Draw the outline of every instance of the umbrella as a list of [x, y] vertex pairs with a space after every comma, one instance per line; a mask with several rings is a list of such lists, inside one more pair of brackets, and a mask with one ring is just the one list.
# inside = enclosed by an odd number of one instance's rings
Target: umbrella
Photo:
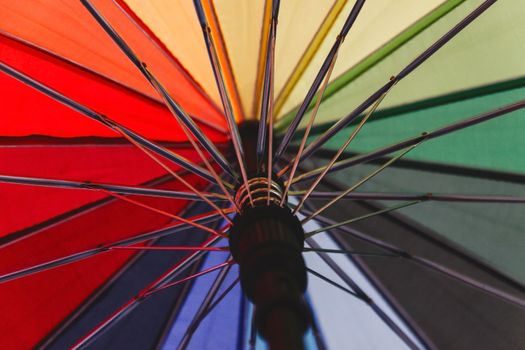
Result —
[[516, 0], [352, 1], [101, 0], [1, 1], [0, 29], [0, 84], [3, 106], [0, 127], [0, 188], [1, 200], [0, 243], [1, 347], [6, 349], [63, 348], [139, 349], [164, 348], [378, 349], [519, 349], [524, 348], [525, 305], [523, 257], [524, 111], [524, 7]]

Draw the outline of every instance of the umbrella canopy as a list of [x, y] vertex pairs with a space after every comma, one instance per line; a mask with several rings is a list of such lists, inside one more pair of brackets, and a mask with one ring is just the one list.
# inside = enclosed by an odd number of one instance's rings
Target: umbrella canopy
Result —
[[381, 1], [347, 0], [240, 0], [92, 0], [20, 1], [0, 0], [0, 91], [3, 101], [0, 122], [0, 313], [0, 347], [10, 349], [89, 347], [94, 348], [236, 348], [261, 347], [268, 338], [260, 326], [260, 307], [247, 290], [243, 260], [228, 239], [252, 207], [283, 207], [301, 221], [301, 248], [308, 273], [308, 287], [303, 298], [312, 314], [304, 340], [306, 348], [524, 349], [525, 305], [524, 233], [525, 133], [525, 60], [525, 7], [517, 1], [477, 0]]

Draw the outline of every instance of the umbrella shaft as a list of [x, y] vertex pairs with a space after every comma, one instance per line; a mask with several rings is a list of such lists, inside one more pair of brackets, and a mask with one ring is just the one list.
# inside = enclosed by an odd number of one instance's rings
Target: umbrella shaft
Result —
[[[268, 343], [271, 350], [297, 350], [304, 349], [303, 337], [311, 322], [310, 312], [304, 300], [307, 282], [305, 261], [302, 256], [302, 250], [304, 246], [304, 232], [301, 224], [288, 207], [280, 207], [283, 183], [275, 177], [269, 179], [258, 169], [256, 147], [257, 123], [241, 125], [241, 132], [243, 137], [247, 169], [250, 178], [247, 183], [239, 186], [235, 199], [241, 210], [234, 220], [230, 231], [229, 240], [230, 250], [235, 261], [239, 264], [241, 285], [244, 292], [248, 298], [255, 306], [255, 328]], [[251, 194], [252, 201], [247, 201], [248, 193]]]
[[306, 268], [302, 253], [304, 242], [304, 233], [300, 223], [288, 208], [283, 208], [275, 204], [246, 208], [241, 214], [234, 219], [229, 238], [231, 252], [240, 269], [241, 287], [248, 298], [255, 306], [255, 326], [263, 338], [268, 342], [271, 350], [280, 349], [303, 349], [303, 337], [311, 322], [311, 316], [308, 308], [304, 300], [304, 295], [307, 283]]

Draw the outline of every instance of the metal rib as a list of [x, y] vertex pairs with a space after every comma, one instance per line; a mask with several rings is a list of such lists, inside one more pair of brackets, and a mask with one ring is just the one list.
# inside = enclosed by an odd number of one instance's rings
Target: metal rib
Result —
[[[149, 188], [133, 186], [117, 185], [97, 183], [72, 181], [66, 180], [28, 177], [13, 176], [7, 175], [0, 175], [0, 182], [23, 185], [38, 186], [58, 188], [78, 189], [87, 190], [104, 190], [119, 194], [136, 195], [177, 199], [198, 200], [203, 200], [194, 193], [188, 192], [160, 189]], [[224, 196], [214, 193], [208, 193], [204, 192], [203, 195], [209, 199], [217, 201], [221, 200], [225, 200]]]
[[[353, 291], [328, 278], [320, 273], [312, 269], [307, 267], [307, 271], [313, 275], [321, 279], [329, 284], [334, 286], [339, 289], [355, 297], [360, 300], [363, 300], [362, 297]], [[321, 252], [324, 250], [315, 250], [317, 253], [317, 251]]]
[[230, 264], [221, 269], [211, 286], [204, 299], [200, 304], [199, 309], [195, 312], [194, 316], [186, 330], [176, 350], [181, 350], [185, 349], [191, 341], [193, 335], [202, 320], [204, 315], [206, 315], [211, 303], [215, 297], [227, 276], [230, 270], [232, 265]]
[[332, 229], [343, 226], [376, 216], [380, 215], [403, 208], [422, 202], [419, 200], [407, 202], [380, 210], [364, 215], [347, 220], [325, 227], [318, 229], [305, 233], [305, 237], [307, 238], [311, 237], [316, 234]]
[[267, 180], [268, 184], [267, 189], [268, 194], [267, 199], [267, 205], [270, 205], [270, 196], [272, 180], [273, 172], [273, 141], [274, 133], [273, 135], [274, 119], [275, 119], [274, 112], [274, 66], [275, 44], [275, 40], [273, 40], [272, 47], [272, 52], [270, 66], [271, 71], [270, 78], [270, 97], [268, 115], [269, 113], [268, 134], [267, 164]]
[[[354, 228], [340, 225], [337, 229], [353, 237], [383, 249], [388, 252], [395, 254], [416, 264], [432, 270], [452, 279], [454, 279], [466, 285], [498, 298], [521, 308], [525, 310], [525, 299], [516, 296], [493, 287], [459, 272], [450, 269], [436, 262], [431, 261], [425, 258], [414, 255], [392, 244], [371, 236]], [[331, 225], [336, 224], [336, 222], [318, 214], [314, 220], [324, 225]], [[302, 210], [307, 216], [310, 212]]]
[[[130, 60], [140, 71], [149, 82], [161, 96], [170, 110], [177, 120], [183, 124], [182, 129], [187, 128], [191, 133], [209, 153], [212, 157], [226, 173], [235, 178], [236, 176], [230, 167], [227, 161], [210, 140], [206, 136], [200, 128], [186, 112], [175, 101], [164, 87], [148, 69], [145, 63], [143, 63], [122, 38], [109, 23], [91, 3], [89, 0], [81, 0], [82, 3], [98, 23]], [[193, 139], [189, 137], [191, 143]]]
[[[165, 164], [159, 160], [151, 153], [141, 145], [135, 142], [133, 139], [126, 137], [131, 143], [144, 153], [151, 159], [165, 170], [177, 180], [181, 182], [182, 184], [193, 192], [213, 208], [217, 210], [223, 217], [227, 221], [231, 223], [231, 219], [226, 215], [222, 209], [213, 202], [206, 197], [198, 190], [181, 176], [178, 174]], [[236, 209], [238, 211], [237, 207], [231, 196], [221, 183], [220, 187], [226, 195], [226, 197], [230, 202]], [[216, 179], [220, 182], [221, 182], [221, 179]]]
[[91, 119], [101, 123], [117, 132], [121, 131], [149, 150], [175, 163], [185, 169], [213, 183], [216, 181], [209, 172], [185, 158], [170, 151], [150, 141], [110, 119], [79, 103], [63, 95], [57, 91], [35, 80], [4, 63], [0, 61], [0, 70], [12, 77], [33, 88], [55, 100]]
[[[86, 250], [63, 257], [48, 261], [5, 274], [0, 275], [0, 283], [4, 283], [10, 281], [37, 273], [78, 261], [100, 254], [110, 251], [111, 248], [117, 246], [126, 246], [141, 243], [155, 238], [159, 238], [189, 229], [191, 226], [184, 223], [178, 223], [165, 228], [148, 232], [129, 238], [124, 239], [109, 244]], [[194, 217], [189, 219], [200, 224], [205, 224], [217, 221], [221, 218], [217, 211]]]
[[456, 35], [498, 0], [485, 0], [479, 7], [475, 9], [448, 32], [444, 35], [411, 62], [392, 79], [366, 99], [365, 101], [349, 114], [336, 122], [333, 126], [311, 143], [305, 150], [301, 159], [304, 160], [345, 127], [351, 123], [377, 100], [396, 83], [398, 82], [409, 74], [430, 57]]
[[[420, 349], [396, 323], [363, 291], [359, 286], [327, 253], [321, 252], [316, 252], [319, 257], [336, 273], [338, 277], [344, 281], [346, 285], [350, 287], [360, 299], [370, 306], [371, 308], [382, 321], [412, 350], [418, 350]], [[321, 248], [317, 242], [312, 238], [308, 238], [305, 242], [313, 248]]]
[[[303, 224], [307, 222], [324, 211], [337, 202], [346, 195], [352, 192], [359, 187], [381, 172], [397, 160], [399, 159], [416, 147], [419, 143], [407, 148], [402, 152], [395, 157], [391, 159], [374, 171], [363, 178], [355, 184], [345, 191], [338, 196], [331, 200], [313, 213], [301, 221]], [[298, 205], [294, 210], [295, 214], [302, 206]], [[304, 204], [304, 200], [301, 200], [300, 204]]]
[[[311, 129], [315, 120], [321, 101], [329, 81], [331, 75], [336, 62], [337, 52], [330, 65], [322, 86], [318, 95], [315, 106], [311, 113], [310, 118], [303, 136], [297, 153], [293, 159], [292, 168], [288, 179], [293, 179], [294, 177], [308, 137]], [[291, 181], [288, 181], [285, 186], [283, 198], [280, 205], [283, 206], [286, 195], [292, 183]], [[289, 168], [291, 163], [289, 162], [285, 167], [281, 169], [277, 175], [281, 176], [285, 174]]]
[[243, 181], [246, 185], [247, 177], [246, 167], [244, 159], [244, 151], [242, 145], [241, 139], [235, 118], [229, 95], [225, 85], [222, 71], [220, 65], [215, 44], [211, 35], [209, 26], [204, 9], [200, 0], [194, 0], [194, 4], [203, 33], [204, 39], [215, 78], [225, 113], [227, 122], [235, 153]]
[[[195, 252], [190, 254], [180, 261], [145, 288], [140, 293], [130, 300], [116, 311], [109, 317], [99, 324], [87, 334], [77, 341], [71, 348], [75, 350], [86, 347], [105, 331], [114, 325], [128, 314], [144, 300], [148, 297], [147, 293], [151, 290], [162, 286], [182, 272], [186, 270], [195, 260], [203, 255], [203, 252]], [[213, 245], [219, 238], [214, 237], [207, 240], [202, 246], [205, 247]]]
[[[341, 199], [350, 200], [385, 200], [389, 201], [408, 200], [431, 201], [458, 202], [487, 203], [525, 203], [525, 196], [486, 195], [454, 194], [432, 193], [398, 193], [364, 192], [354, 192], [346, 195]], [[313, 199], [333, 199], [343, 192], [314, 192], [309, 197]], [[291, 191], [289, 195], [299, 195], [304, 194], [304, 191]]]
[[153, 289], [151, 289], [145, 293], [144, 292], [144, 297], [154, 294], [166, 289], [180, 284], [196, 278], [202, 276], [229, 265], [234, 264], [233, 260], [228, 260], [228, 261], [203, 270], [191, 275], [181, 279], [171, 282], [164, 284], [163, 285]]
[[225, 237], [225, 236], [218, 232], [210, 228], [182, 217], [151, 206], [121, 195], [104, 190], [100, 190], [118, 199], [154, 212], [187, 224], [195, 228], [200, 229], [213, 235], [217, 235]]
[[237, 277], [217, 298], [205, 311], [201, 318], [199, 319], [199, 323], [200, 322], [222, 301], [235, 286], [236, 284], [240, 282], [240, 277]]
[[275, 161], [278, 161], [286, 150], [294, 134], [309, 106], [329, 69], [336, 57], [339, 49], [345, 38], [358, 16], [366, 0], [357, 0], [347, 18], [340, 32], [331, 48], [304, 99], [295, 116], [288, 128], [276, 152]]
[[[524, 108], [525, 108], [525, 99], [502, 107], [479, 115], [471, 118], [447, 125], [441, 128], [413, 137], [392, 145], [374, 151], [337, 162], [334, 165], [331, 169], [332, 172], [377, 159], [381, 157], [427, 140], [440, 137], [490, 120]], [[322, 167], [296, 177], [292, 182], [295, 183], [306, 180], [312, 179], [323, 171], [324, 167]]]
[[397, 254], [383, 253], [365, 252], [349, 250], [341, 249], [335, 249], [313, 248], [303, 248], [303, 252], [321, 252], [328, 253], [345, 254], [358, 256], [375, 257], [399, 257], [399, 255]]
[[141, 250], [158, 251], [213, 251], [224, 252], [230, 249], [227, 247], [208, 247], [202, 248], [204, 247], [188, 246], [114, 246], [108, 249], [113, 250], [136, 250], [143, 251]]
[[[354, 139], [367, 121], [375, 111], [386, 96], [390, 90], [394, 85], [388, 90], [376, 101], [374, 105], [362, 119], [360, 123], [353, 130], [348, 138], [331, 159], [325, 167], [323, 171], [314, 181], [301, 199], [299, 207], [305, 202], [311, 193], [321, 181], [328, 172], [333, 166], [336, 161]], [[298, 154], [296, 161], [301, 158]], [[290, 182], [286, 185], [291, 185], [291, 180]]]
[[266, 51], [265, 65], [263, 85], [263, 90], [261, 102], [259, 126], [256, 149], [258, 164], [262, 162], [266, 146], [268, 126], [268, 118], [271, 117], [269, 114], [273, 104], [272, 88], [273, 76], [273, 65], [276, 34], [277, 24], [280, 4], [280, 0], [267, 0], [272, 2], [272, 12], [267, 44]]

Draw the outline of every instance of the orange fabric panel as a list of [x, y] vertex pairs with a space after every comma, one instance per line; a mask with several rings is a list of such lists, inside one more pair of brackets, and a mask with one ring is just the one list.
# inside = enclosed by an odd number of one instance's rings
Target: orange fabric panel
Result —
[[[158, 99], [157, 95], [146, 80], [95, 21], [79, 1], [56, 0], [52, 1], [32, 0], [18, 1], [0, 0], [0, 30], [11, 35], [30, 42], [87, 68], [95, 71], [127, 86]], [[206, 122], [226, 128], [225, 121], [220, 111], [173, 58], [166, 54], [136, 26], [128, 16], [113, 2], [96, 0], [92, 2], [115, 28], [169, 90], [173, 96], [189, 114], [196, 116]]]

